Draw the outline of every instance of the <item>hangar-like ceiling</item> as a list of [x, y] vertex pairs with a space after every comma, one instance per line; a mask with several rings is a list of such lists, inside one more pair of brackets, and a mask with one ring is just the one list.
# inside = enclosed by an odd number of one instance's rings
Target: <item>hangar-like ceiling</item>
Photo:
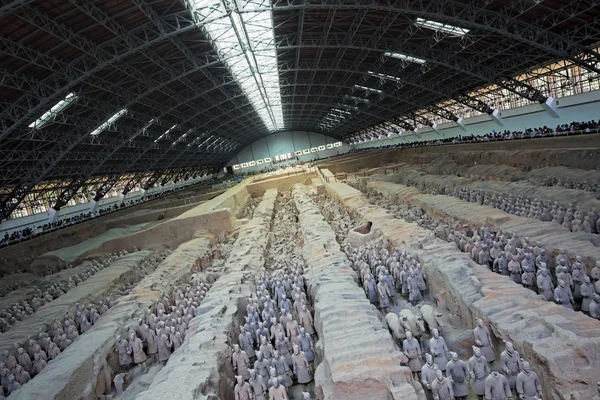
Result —
[[534, 102], [546, 101], [546, 93], [514, 76], [561, 59], [600, 75], [598, 47], [600, 7], [596, 1], [524, 0], [271, 0], [1, 0], [0, 5], [0, 101], [1, 105], [0, 164], [0, 221], [9, 217], [24, 199], [32, 199], [32, 194], [52, 191], [57, 210], [83, 189], [92, 186], [98, 199], [118, 182], [127, 190], [138, 184], [146, 186], [215, 171], [251, 142], [278, 130], [307, 130], [340, 139], [385, 122], [409, 131], [417, 124], [430, 124], [422, 109], [448, 122], [463, 116], [439, 104], [450, 99], [480, 113], [492, 113], [493, 105], [470, 93], [489, 84]]

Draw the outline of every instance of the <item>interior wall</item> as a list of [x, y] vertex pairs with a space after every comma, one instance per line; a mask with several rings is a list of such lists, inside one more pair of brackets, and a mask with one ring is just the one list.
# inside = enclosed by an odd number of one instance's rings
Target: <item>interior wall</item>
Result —
[[[287, 131], [273, 134], [260, 139], [249, 145], [238, 153], [227, 165], [230, 166], [249, 162], [270, 157], [275, 161], [275, 156], [290, 153], [294, 156], [294, 152], [335, 143], [341, 141], [318, 133], [302, 131]], [[306, 162], [341, 154], [348, 152], [352, 148], [344, 143], [341, 147], [330, 149], [303, 155], [298, 157], [302, 162]], [[234, 173], [244, 173], [260, 171], [266, 168], [277, 167], [295, 163], [295, 159], [284, 162], [262, 164], [240, 169], [234, 170]]]
[[600, 90], [557, 99], [559, 103], [557, 109], [558, 119], [545, 110], [541, 105], [535, 104], [502, 111], [501, 126], [488, 115], [478, 116], [464, 120], [464, 130], [454, 122], [438, 125], [438, 132], [430, 128], [419, 129], [419, 135], [406, 133], [402, 136], [394, 135], [390, 138], [381, 140], [375, 140], [355, 145], [351, 148], [365, 148], [386, 146], [417, 141], [441, 139], [471, 135], [482, 135], [493, 131], [500, 132], [506, 130], [513, 131], [545, 126], [555, 129], [557, 125], [579, 121], [599, 120], [600, 116], [599, 110], [600, 106]]

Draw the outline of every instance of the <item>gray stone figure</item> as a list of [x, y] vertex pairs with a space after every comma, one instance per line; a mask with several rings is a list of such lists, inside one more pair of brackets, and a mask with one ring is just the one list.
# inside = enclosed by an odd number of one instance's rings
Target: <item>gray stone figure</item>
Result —
[[433, 358], [430, 353], [425, 355], [426, 361], [421, 370], [421, 382], [424, 388], [431, 391], [431, 384], [436, 378], [436, 370], [439, 368], [433, 362]]
[[132, 361], [130, 356], [132, 352], [129, 342], [121, 337], [121, 335], [117, 335], [116, 340], [116, 348], [119, 358], [119, 362], [121, 366], [128, 366]]
[[550, 272], [544, 263], [542, 263], [538, 271], [539, 273], [537, 277], [537, 285], [539, 293], [546, 301], [552, 301], [554, 298], [554, 286]]
[[299, 325], [297, 321], [292, 319], [292, 315], [289, 313], [287, 315], [288, 321], [286, 324], [286, 330], [287, 336], [293, 344], [298, 344], [299, 328], [300, 330]]
[[46, 365], [46, 361], [41, 358], [40, 353], [36, 353], [34, 357], [34, 361], [32, 366], [33, 370], [33, 372], [35, 375], [39, 374]]
[[431, 384], [431, 393], [433, 397], [433, 400], [454, 400], [454, 391], [452, 388], [452, 382], [449, 378], [445, 378], [443, 372], [438, 369], [434, 372], [436, 377]]
[[25, 384], [31, 380], [31, 376], [28, 371], [25, 370], [21, 365], [17, 365], [15, 368], [14, 373], [15, 379], [20, 385], [24, 385]]
[[281, 383], [287, 388], [291, 387], [293, 382], [288, 373], [290, 369], [285, 360], [277, 351], [273, 351], [273, 358], [271, 361], [271, 366], [275, 368], [277, 375], [279, 378]]
[[270, 361], [265, 359], [261, 352], [257, 350], [256, 354], [257, 360], [254, 364], [254, 368], [258, 375], [260, 375], [265, 381], [269, 379], [269, 375], [268, 370], [270, 365]]
[[522, 371], [518, 374], [517, 379], [517, 387], [516, 389], [520, 400], [536, 400], [542, 398], [542, 389], [541, 384], [539, 378], [535, 372], [531, 371], [529, 363], [525, 360], [522, 364]]
[[302, 353], [297, 345], [293, 345], [293, 352], [292, 356], [293, 364], [293, 371], [297, 378], [298, 383], [303, 384], [309, 383], [312, 379], [310, 367], [309, 363], [306, 358], [303, 352]]
[[473, 356], [469, 359], [468, 363], [470, 376], [472, 381], [472, 387], [473, 391], [478, 397], [481, 400], [485, 394], [485, 380], [490, 373], [488, 362], [485, 357], [481, 353], [480, 348], [473, 346]]
[[306, 332], [310, 335], [314, 335], [315, 332], [313, 324], [313, 319], [310, 313], [310, 312], [305, 304], [303, 304], [299, 313], [298, 318], [300, 326], [305, 329]]
[[141, 339], [137, 337], [134, 331], [129, 332], [129, 345], [131, 349], [133, 356], [133, 362], [137, 365], [141, 365], [142, 369], [146, 372], [146, 363], [147, 357], [143, 349], [143, 343]]
[[237, 383], [234, 388], [234, 392], [235, 400], [253, 400], [253, 396], [251, 387], [249, 383], [244, 381], [244, 378], [241, 376], [236, 376]]
[[482, 319], [477, 319], [477, 326], [473, 330], [474, 339], [475, 343], [480, 349], [482, 354], [489, 363], [493, 362], [495, 359], [494, 349], [489, 331], [489, 330], [484, 324]]
[[28, 353], [26, 353], [24, 349], [20, 346], [17, 350], [18, 356], [17, 355], [18, 364], [22, 366], [25, 371], [31, 372], [32, 370], [32, 362], [30, 357]]
[[367, 296], [372, 304], [377, 305], [377, 293], [376, 284], [374, 280], [370, 274], [368, 274], [365, 279], [364, 282], [364, 289], [367, 295]]
[[254, 397], [253, 400], [266, 400], [266, 394], [268, 389], [266, 384], [262, 376], [258, 375], [254, 369], [249, 370], [250, 376], [248, 382], [252, 388], [253, 393]]
[[580, 287], [580, 294], [582, 298], [582, 302], [581, 311], [589, 314], [590, 309], [589, 308], [592, 301], [593, 295], [594, 297], [595, 291], [594, 287], [592, 284], [589, 276], [585, 276], [582, 283]]
[[493, 371], [485, 380], [485, 400], [510, 400], [512, 397], [512, 393], [508, 382], [505, 376], [501, 374], [497, 371]]
[[462, 360], [459, 359], [458, 354], [454, 352], [450, 352], [451, 359], [446, 366], [446, 376], [451, 379], [454, 396], [459, 400], [465, 400], [469, 392], [468, 383], [470, 376], [467, 364]]
[[157, 339], [156, 334], [147, 324], [144, 324], [142, 328], [143, 332], [143, 339], [145, 343], [147, 348], [146, 352], [148, 356], [152, 356], [158, 352], [158, 348], [156, 342]]
[[273, 350], [273, 346], [269, 343], [267, 342], [267, 338], [264, 336], [260, 336], [260, 339], [261, 343], [259, 349], [260, 351], [266, 359], [270, 359], [272, 358]]
[[305, 355], [308, 362], [312, 362], [314, 360], [313, 347], [313, 343], [311, 337], [305, 332], [304, 328], [300, 328], [300, 335], [298, 338], [298, 346]]
[[392, 295], [387, 284], [383, 279], [383, 274], [379, 274], [379, 281], [377, 284], [377, 290], [379, 301], [379, 307], [385, 312], [390, 305], [390, 299]]
[[420, 372], [422, 368], [422, 364], [421, 360], [422, 356], [422, 352], [421, 347], [419, 343], [412, 335], [412, 331], [406, 331], [406, 338], [403, 342], [403, 352], [408, 359], [408, 366], [414, 374], [415, 373]]
[[158, 352], [158, 362], [166, 362], [171, 354], [171, 344], [166, 334], [157, 334], [156, 341]]
[[240, 376], [246, 381], [250, 376], [249, 371], [249, 360], [248, 356], [245, 352], [241, 350], [239, 345], [235, 344], [234, 347], [234, 351], [232, 355], [232, 362], [233, 368], [236, 374]]
[[600, 295], [598, 294], [594, 294], [592, 298], [592, 302], [590, 302], [589, 309], [589, 313], [590, 317], [597, 319], [600, 319]]
[[568, 308], [573, 309], [574, 300], [571, 289], [567, 285], [564, 279], [559, 279], [558, 283], [559, 283], [558, 287], [554, 291], [554, 296], [556, 303], [560, 304]]
[[432, 337], [430, 340], [430, 350], [434, 358], [434, 363], [438, 366], [440, 370], [445, 371], [448, 361], [447, 357], [448, 349], [445, 341], [443, 337], [439, 333], [438, 329], [433, 328], [432, 331]]
[[285, 386], [281, 385], [280, 384], [277, 378], [275, 378], [271, 380], [271, 386], [269, 389], [269, 400], [289, 400], [289, 398]]
[[113, 380], [115, 387], [117, 396], [121, 396], [123, 393], [125, 377], [125, 373], [119, 373], [121, 374], [117, 374]]
[[61, 352], [60, 348], [53, 342], [50, 342], [48, 346], [48, 355], [51, 360], [54, 360]]
[[516, 384], [517, 376], [521, 369], [521, 362], [520, 355], [514, 348], [513, 344], [510, 342], [506, 342], [505, 347], [507, 348], [501, 354], [501, 365], [504, 372], [507, 380], [511, 389], [516, 389]]

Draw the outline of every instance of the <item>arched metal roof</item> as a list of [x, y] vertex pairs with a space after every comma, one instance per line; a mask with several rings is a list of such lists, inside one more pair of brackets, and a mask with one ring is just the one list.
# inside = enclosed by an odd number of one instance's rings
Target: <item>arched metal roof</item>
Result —
[[0, 0], [0, 100], [1, 108], [0, 157], [0, 220], [5, 219], [35, 186], [50, 181], [64, 182], [56, 205], [58, 209], [93, 178], [107, 177], [97, 190], [100, 196], [124, 174], [151, 185], [160, 180], [184, 177], [218, 168], [249, 143], [277, 130], [311, 130], [341, 139], [377, 123], [393, 120], [409, 129], [412, 125], [401, 118], [424, 108], [449, 121], [461, 117], [437, 104], [451, 98], [484, 113], [493, 111], [491, 105], [469, 95], [472, 90], [490, 83], [537, 102], [547, 98], [535, 88], [512, 78], [527, 69], [563, 59], [600, 74], [600, 55], [591, 49], [598, 47], [600, 6], [595, 1], [525, 0], [154, 0]]

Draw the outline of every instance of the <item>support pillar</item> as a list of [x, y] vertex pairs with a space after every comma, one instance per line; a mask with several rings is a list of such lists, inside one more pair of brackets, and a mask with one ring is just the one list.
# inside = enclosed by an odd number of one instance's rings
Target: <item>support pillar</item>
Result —
[[558, 100], [552, 97], [548, 97], [550, 98], [547, 98], [546, 102], [541, 104], [542, 108], [547, 112], [554, 118], [559, 118], [560, 116], [558, 113], [557, 108], [558, 104]]
[[93, 214], [95, 213], [99, 202], [94, 199], [93, 198], [90, 202], [90, 206], [89, 211], [90, 212]]
[[464, 131], [466, 132], [467, 130], [465, 126], [464, 120], [463, 118], [459, 118], [456, 122], [459, 127]]
[[498, 110], [494, 110], [492, 114], [490, 114], [491, 119], [495, 121], [498, 125], [503, 126], [504, 126], [501, 120], [501, 112]]
[[50, 224], [55, 222], [58, 216], [57, 214], [58, 212], [59, 211], [53, 208], [50, 208], [49, 213], [48, 212], [49, 216], [47, 222]]

